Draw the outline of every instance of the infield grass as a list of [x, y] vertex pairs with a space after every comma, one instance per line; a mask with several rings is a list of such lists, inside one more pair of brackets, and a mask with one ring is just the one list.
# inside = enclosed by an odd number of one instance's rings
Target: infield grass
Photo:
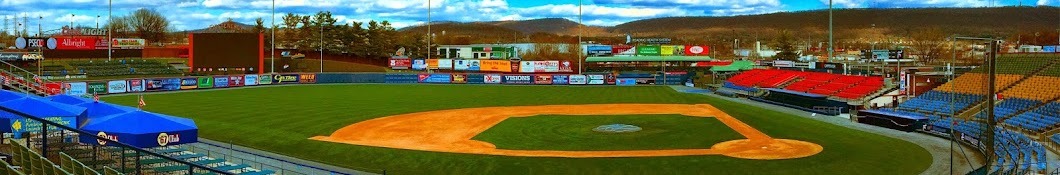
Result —
[[[908, 142], [876, 134], [859, 131], [793, 115], [700, 95], [679, 93], [667, 87], [560, 86], [416, 85], [380, 85], [357, 84], [353, 85], [322, 85], [282, 86], [145, 95], [146, 110], [194, 119], [199, 127], [199, 136], [218, 141], [227, 142], [286, 155], [359, 170], [376, 171], [384, 169], [389, 174], [687, 174], [919, 174], [930, 165], [932, 158], [925, 149]], [[640, 103], [711, 104], [749, 125], [775, 138], [793, 139], [816, 143], [824, 147], [824, 152], [805, 158], [782, 160], [747, 160], [716, 155], [637, 158], [533, 158], [430, 152], [371, 147], [310, 140], [309, 137], [327, 135], [344, 126], [369, 119], [398, 114], [446, 109], [498, 106], [516, 106], [562, 104], [603, 104], [608, 103]], [[135, 106], [136, 96], [103, 97], [105, 101]], [[597, 147], [599, 142], [574, 142], [577, 146]]]
[[[543, 115], [537, 116], [509, 118], [474, 137], [473, 139], [492, 143], [500, 149], [525, 150], [556, 150], [579, 151], [617, 150], [649, 150], [672, 149], [707, 149], [717, 143], [745, 138], [715, 118], [694, 117], [679, 115], [614, 115], [592, 116]], [[605, 133], [593, 131], [596, 127], [610, 124], [626, 124], [641, 127], [640, 131], [624, 133]]]

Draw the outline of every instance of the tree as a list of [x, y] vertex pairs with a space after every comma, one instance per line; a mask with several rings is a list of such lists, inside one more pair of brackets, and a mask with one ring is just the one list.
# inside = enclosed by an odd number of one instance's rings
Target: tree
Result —
[[945, 38], [947, 37], [941, 28], [935, 27], [920, 30], [916, 30], [910, 33], [910, 37], [912, 40], [911, 45], [916, 55], [919, 55], [919, 60], [925, 62], [930, 63], [934, 62], [943, 57], [944, 54], [950, 50], [943, 47]]
[[265, 28], [263, 23], [264, 23], [263, 19], [259, 17], [259, 18], [256, 19], [256, 24], [254, 28], [254, 32], [257, 33], [261, 33], [265, 32]]
[[778, 45], [777, 46], [780, 51], [774, 57], [774, 59], [781, 60], [797, 61], [799, 57], [798, 53], [796, 53], [789, 31], [782, 31], [778, 40], [777, 41]]
[[126, 21], [131, 28], [142, 38], [149, 41], [162, 42], [166, 37], [165, 33], [169, 26], [169, 22], [166, 18], [156, 11], [144, 8], [135, 11], [130, 15]]
[[111, 33], [113, 37], [119, 38], [128, 37], [128, 34], [130, 30], [129, 22], [128, 17], [113, 17], [105, 26]]
[[284, 28], [281, 33], [281, 43], [283, 43], [283, 47], [287, 48], [294, 47], [294, 43], [297, 43], [298, 34], [296, 30], [301, 19], [301, 17], [292, 13], [289, 13], [282, 17], [282, 19]]

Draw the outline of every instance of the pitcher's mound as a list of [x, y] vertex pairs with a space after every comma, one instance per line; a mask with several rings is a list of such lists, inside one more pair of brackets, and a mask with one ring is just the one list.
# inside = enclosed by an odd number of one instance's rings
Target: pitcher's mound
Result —
[[741, 139], [743, 140], [736, 140], [728, 141], [716, 144], [711, 148], [726, 156], [739, 158], [764, 160], [787, 159], [807, 157], [819, 153], [823, 151], [823, 147], [817, 144], [803, 141], [783, 139], [755, 140]]

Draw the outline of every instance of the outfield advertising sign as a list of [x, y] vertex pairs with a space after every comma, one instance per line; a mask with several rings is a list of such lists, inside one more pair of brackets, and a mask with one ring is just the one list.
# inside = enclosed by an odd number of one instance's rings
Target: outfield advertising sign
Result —
[[571, 62], [569, 61], [561, 61], [559, 64], [558, 72], [573, 72]]
[[531, 73], [535, 72], [535, 65], [537, 61], [522, 61], [521, 63], [520, 61], [519, 72], [522, 73]]
[[129, 79], [131, 80], [127, 80], [128, 86], [128, 92], [142, 92], [146, 90], [145, 85], [145, 80], [141, 79]]
[[472, 60], [454, 60], [453, 70], [468, 70], [470, 66], [470, 61]]
[[636, 55], [649, 56], [658, 56], [662, 53], [661, 52], [660, 46], [653, 46], [648, 45], [644, 46], [639, 46], [635, 47], [636, 51]]
[[616, 85], [621, 86], [633, 86], [637, 84], [637, 83], [636, 79], [630, 78], [618, 78], [617, 81]]
[[484, 75], [483, 80], [484, 83], [487, 84], [498, 84], [502, 83], [502, 75], [496, 74], [486, 74], [488, 75]]
[[214, 86], [212, 87], [219, 88], [224, 88], [229, 87], [229, 77], [227, 76], [219, 76], [213, 78]]
[[503, 82], [505, 84], [533, 84], [534, 77], [531, 75], [504, 75]]
[[111, 81], [107, 82], [107, 86], [108, 88], [107, 93], [114, 94], [127, 92], [128, 88], [128, 84], [126, 81], [122, 80], [113, 80], [115, 81]]
[[418, 60], [412, 60], [412, 66], [411, 66], [413, 70], [425, 70], [427, 67], [428, 66], [425, 60], [420, 59]]
[[576, 85], [582, 85], [587, 84], [588, 80], [587, 76], [585, 75], [569, 75], [568, 81], [570, 82], [567, 84]]
[[605, 74], [605, 83], [611, 85], [617, 84], [616, 83], [616, 76], [615, 76], [611, 74], [607, 74], [606, 76]]
[[65, 83], [65, 86], [66, 90], [65, 94], [73, 96], [80, 96], [88, 94], [87, 91], [87, 83], [83, 82], [74, 82], [72, 83]]
[[552, 76], [550, 75], [535, 75], [534, 78], [534, 84], [543, 85], [549, 85], [553, 83]]
[[595, 85], [600, 85], [605, 84], [605, 79], [604, 75], [588, 75], [588, 83], [586, 84]]
[[557, 85], [564, 85], [568, 84], [569, 75], [553, 75], [552, 78], [552, 84]]
[[271, 76], [274, 78], [272, 78], [273, 84], [289, 84], [298, 83], [299, 81], [299, 74], [279, 74]]
[[196, 78], [182, 78], [180, 82], [180, 88], [181, 90], [196, 89], [198, 86], [198, 79]]
[[165, 91], [180, 90], [182, 85], [181, 83], [182, 83], [181, 79], [177, 78], [169, 78], [167, 79], [153, 79], [147, 80], [146, 85], [146, 90], [149, 91]]
[[438, 65], [437, 69], [453, 69], [453, 60], [451, 59], [438, 59], [437, 63]]
[[229, 79], [229, 87], [240, 87], [244, 86], [245, 81], [244, 80], [244, 76], [230, 76]]
[[214, 82], [213, 77], [199, 77], [197, 80], [198, 86], [196, 86], [200, 89], [212, 88], [214, 84]]
[[271, 74], [262, 74], [258, 76], [259, 82], [258, 80], [258, 85], [267, 85], [272, 84], [273, 80], [273, 78]]
[[543, 61], [545, 65], [544, 70], [544, 72], [560, 72], [560, 61]]
[[106, 94], [108, 90], [106, 86], [108, 84], [105, 82], [89, 82], [87, 88], [87, 93], [90, 94]]
[[303, 74], [299, 75], [299, 79], [298, 82], [302, 84], [312, 84], [316, 83], [316, 74]]
[[[42, 132], [42, 123], [38, 121], [21, 117], [17, 117], [9, 120], [9, 125], [12, 132], [16, 136], [18, 136], [25, 132]], [[49, 121], [57, 123], [65, 126], [72, 127], [76, 127], [76, 117], [45, 117], [42, 119]], [[61, 130], [57, 128], [57, 127], [49, 125], [48, 130], [52, 131]]]
[[418, 82], [421, 83], [450, 83], [452, 82], [450, 74], [419, 74], [418, 77]]
[[463, 84], [467, 83], [467, 75], [465, 74], [452, 74], [452, 79], [451, 83], [456, 84]]
[[258, 85], [258, 75], [254, 74], [249, 74], [251, 75], [245, 75], [244, 78], [244, 85], [247, 86], [253, 86]]

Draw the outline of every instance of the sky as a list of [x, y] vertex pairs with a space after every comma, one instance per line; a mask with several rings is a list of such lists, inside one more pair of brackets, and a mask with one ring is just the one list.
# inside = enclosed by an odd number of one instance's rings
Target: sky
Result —
[[[430, 8], [431, 21], [455, 21], [460, 22], [518, 20], [545, 18], [565, 18], [577, 21], [579, 6], [579, 0], [431, 0], [428, 6], [428, 0], [275, 0], [276, 24], [281, 25], [283, 14], [292, 13], [305, 15], [323, 11], [331, 11], [340, 24], [352, 22], [366, 22], [370, 20], [388, 20], [397, 28], [425, 24], [428, 20], [428, 8]], [[583, 0], [581, 5], [583, 24], [600, 26], [611, 26], [642, 19], [679, 16], [730, 16], [827, 9], [829, 0]], [[171, 28], [178, 31], [199, 29], [231, 19], [238, 22], [253, 25], [256, 18], [263, 18], [268, 27], [274, 0], [112, 0], [113, 16], [123, 16], [143, 7], [160, 12], [171, 21]], [[7, 19], [17, 18], [20, 23], [26, 17], [30, 34], [36, 34], [39, 22], [46, 34], [69, 24], [94, 27], [98, 22], [101, 27], [108, 19], [108, 0], [0, 0], [0, 17]], [[900, 8], [1013, 6], [1021, 4], [1028, 6], [1043, 5], [1055, 6], [1060, 4], [1060, 0], [833, 0], [834, 8]], [[4, 30], [14, 29], [17, 24], [13, 19]]]

